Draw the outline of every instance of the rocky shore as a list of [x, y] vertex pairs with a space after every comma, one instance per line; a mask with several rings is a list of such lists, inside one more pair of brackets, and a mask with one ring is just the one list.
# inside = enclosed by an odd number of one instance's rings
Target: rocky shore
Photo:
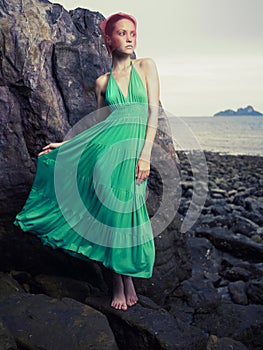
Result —
[[[90, 265], [47, 247], [42, 247], [38, 239], [17, 231], [8, 220], [2, 223], [1, 230], [9, 230], [10, 236], [15, 232], [23, 246], [23, 240], [31, 240], [41, 255], [24, 258], [28, 251], [19, 251], [19, 247], [7, 243], [0, 259], [2, 268], [0, 276], [0, 349], [106, 349], [185, 349], [189, 350], [236, 349], [260, 350], [263, 345], [263, 163], [262, 157], [222, 155], [209, 152], [205, 153], [208, 170], [208, 190], [205, 204], [196, 223], [186, 234], [192, 267], [192, 273], [189, 278], [182, 281], [161, 300], [157, 293], [159, 289], [170, 288], [166, 280], [149, 279], [146, 284], [152, 284], [156, 292], [152, 293], [141, 288], [140, 281], [136, 281], [140, 292], [138, 304], [125, 312], [113, 310], [110, 306], [110, 286], [106, 272], [91, 262], [93, 270]], [[193, 185], [194, 177], [187, 153], [179, 152], [181, 164], [181, 179], [182, 197], [176, 219], [173, 223], [175, 229], [179, 229], [180, 223], [186, 214], [195, 189]], [[160, 237], [155, 238], [159, 251], [161, 239], [163, 245], [172, 243], [170, 236], [172, 231], [168, 231]], [[88, 283], [85, 274], [93, 271], [93, 283], [90, 275]]]

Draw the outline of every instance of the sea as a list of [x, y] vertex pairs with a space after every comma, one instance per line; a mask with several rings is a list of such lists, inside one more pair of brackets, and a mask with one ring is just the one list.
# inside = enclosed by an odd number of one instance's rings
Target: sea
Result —
[[190, 151], [195, 150], [216, 152], [224, 154], [245, 155], [252, 155], [263, 156], [263, 116], [237, 116], [227, 117], [223, 116], [217, 117], [184, 117], [168, 116], [168, 120], [170, 125], [170, 130], [174, 143], [175, 148], [178, 150], [185, 150]]

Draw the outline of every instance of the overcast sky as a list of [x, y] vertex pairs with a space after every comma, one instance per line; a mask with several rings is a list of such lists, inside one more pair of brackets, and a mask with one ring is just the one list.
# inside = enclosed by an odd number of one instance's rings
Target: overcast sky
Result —
[[112, 0], [60, 0], [52, 2], [60, 3], [68, 10], [79, 7], [100, 12], [106, 17], [115, 12], [126, 12], [135, 16], [138, 22], [138, 41], [136, 53], [138, 57], [151, 57], [156, 61], [160, 77], [161, 87], [161, 100], [164, 107], [168, 112], [177, 116], [210, 116], [219, 111], [230, 108], [235, 109], [246, 106], [249, 104], [263, 113], [263, 27], [262, 22], [263, 0], [163, 0], [155, 2], [151, 0], [134, 0], [130, 1]]

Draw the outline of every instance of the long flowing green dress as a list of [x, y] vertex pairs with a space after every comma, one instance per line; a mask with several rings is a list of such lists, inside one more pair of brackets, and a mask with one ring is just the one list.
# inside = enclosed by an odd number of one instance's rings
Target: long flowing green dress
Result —
[[14, 224], [21, 227], [22, 231], [27, 231], [38, 236], [44, 244], [55, 248], [59, 248], [78, 258], [95, 260], [118, 273], [135, 277], [151, 278], [155, 255], [152, 227], [146, 207], [146, 193], [147, 179], [140, 184], [136, 184], [136, 166], [145, 140], [148, 117], [148, 103], [147, 92], [139, 75], [131, 61], [130, 77], [127, 98], [122, 92], [111, 71], [105, 94], [105, 100], [110, 109], [110, 113], [106, 119], [83, 131], [49, 153], [38, 156], [37, 169], [33, 184], [25, 205], [15, 219]]

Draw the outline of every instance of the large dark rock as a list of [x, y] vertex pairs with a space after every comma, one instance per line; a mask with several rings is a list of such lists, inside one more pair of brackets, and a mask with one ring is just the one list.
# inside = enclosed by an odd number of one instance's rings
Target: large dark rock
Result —
[[[8, 2], [0, 1], [0, 43], [1, 57], [0, 82], [1, 96], [0, 100], [1, 144], [0, 164], [3, 176], [1, 180], [1, 214], [16, 213], [21, 207], [28, 193], [35, 170], [36, 156], [41, 147], [52, 141], [60, 141], [72, 125], [95, 108], [94, 82], [97, 77], [108, 69], [109, 63], [98, 29], [98, 25], [104, 17], [99, 13], [86, 10], [74, 12], [70, 15], [61, 5], [35, 0], [18, 3], [12, 0]], [[74, 23], [77, 13], [84, 21], [89, 18], [86, 29], [79, 31]]]
[[250, 349], [260, 349], [263, 343], [263, 306], [251, 305], [245, 306], [227, 303], [222, 303], [214, 312], [208, 315], [204, 314], [196, 314], [194, 318], [194, 323], [203, 330], [210, 334], [213, 334], [219, 337], [228, 337], [240, 342], [247, 346]]
[[113, 309], [109, 305], [108, 299], [89, 297], [86, 299], [86, 303], [104, 313], [108, 318], [117, 341], [122, 349], [139, 350], [154, 349], [159, 350], [163, 349], [170, 350], [183, 350], [188, 349], [203, 350], [207, 342], [207, 335], [202, 332], [199, 328], [184, 324], [177, 320], [168, 312], [150, 300], [146, 297], [140, 296], [139, 303], [125, 312]]
[[31, 349], [44, 349], [48, 350], [53, 349], [81, 350], [94, 349], [118, 349], [112, 332], [107, 321], [106, 317], [99, 312], [88, 306], [69, 298], [63, 298], [59, 300], [43, 294], [33, 294], [25, 293], [9, 275], [2, 275], [0, 278], [0, 312], [3, 324], [16, 341], [22, 348]]
[[204, 227], [196, 228], [196, 235], [200, 237], [205, 237], [211, 241], [218, 249], [229, 252], [235, 256], [242, 258], [244, 258], [249, 261], [254, 262], [261, 262], [263, 254], [263, 244], [257, 244], [252, 240], [245, 236], [240, 234], [235, 234], [231, 231], [227, 229], [219, 227], [210, 228], [208, 229]]

